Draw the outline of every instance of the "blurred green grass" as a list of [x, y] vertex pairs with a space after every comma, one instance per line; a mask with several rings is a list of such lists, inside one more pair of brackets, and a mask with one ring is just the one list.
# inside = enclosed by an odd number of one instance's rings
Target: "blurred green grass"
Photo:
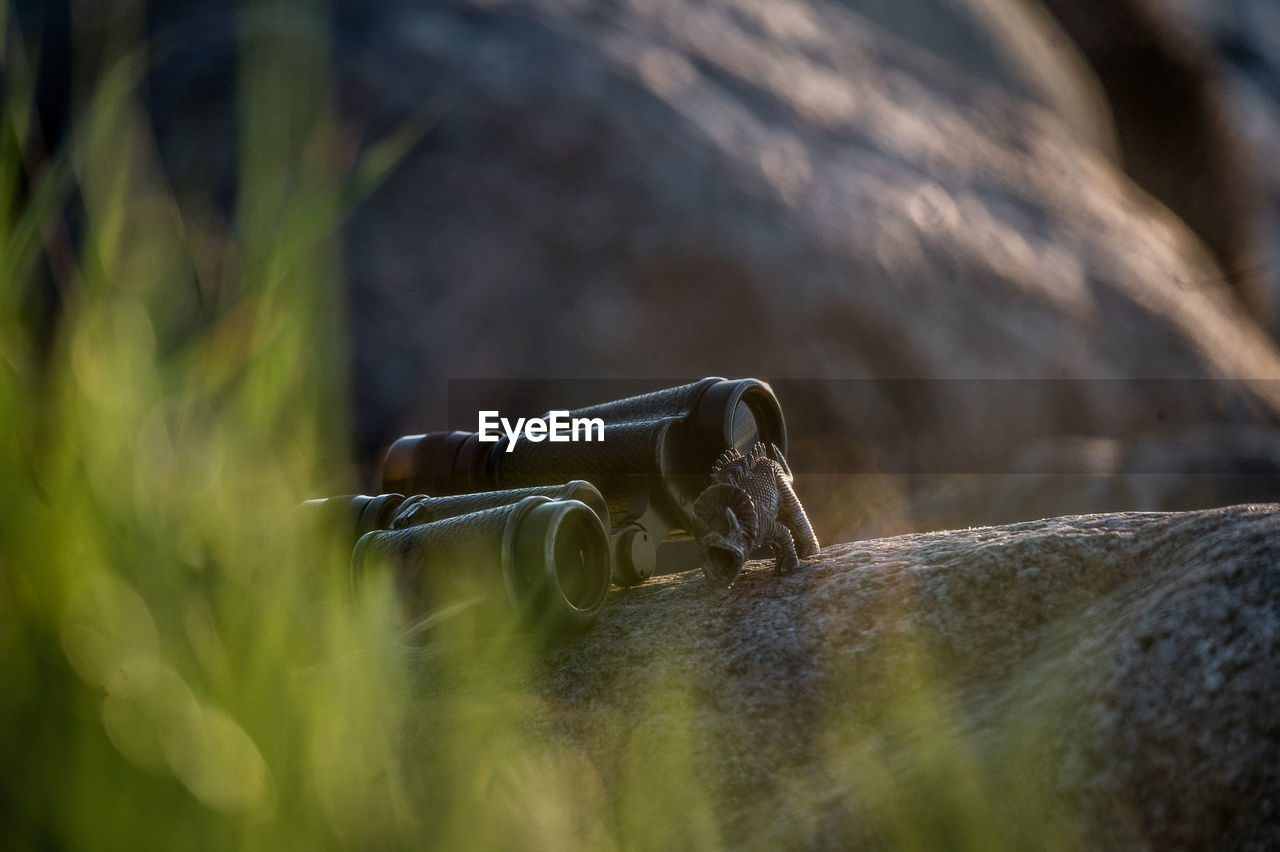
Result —
[[[0, 212], [0, 419], [1, 540], [0, 633], [3, 639], [4, 782], [6, 848], [314, 847], [338, 840], [371, 841], [411, 822], [394, 796], [404, 689], [398, 649], [376, 600], [363, 609], [349, 601], [344, 555], [322, 552], [296, 530], [292, 510], [301, 497], [348, 487], [344, 344], [336, 228], [360, 164], [343, 163], [324, 86], [325, 54], [280, 51], [270, 38], [243, 39], [238, 195], [233, 221], [219, 221], [212, 204], [179, 205], [165, 177], [138, 91], [146, 55], [127, 31], [117, 36], [63, 146], [47, 153], [34, 133], [32, 60], [19, 41], [6, 42]], [[48, 334], [31, 317], [49, 281], [57, 289], [58, 315]], [[84, 208], [74, 245], [61, 212], [75, 201]]]
[[[547, 710], [526, 676], [530, 653], [521, 641], [441, 642], [434, 650], [458, 687], [423, 695], [393, 620], [387, 585], [351, 600], [344, 553], [326, 551], [299, 530], [292, 509], [302, 497], [352, 492], [338, 228], [346, 210], [387, 174], [421, 129], [410, 127], [355, 157], [337, 129], [326, 86], [327, 58], [322, 39], [308, 50], [284, 49], [269, 36], [271, 15], [287, 13], [296, 31], [301, 7], [295, 3], [250, 14], [240, 49], [238, 182], [234, 215], [226, 221], [210, 198], [178, 197], [167, 182], [138, 90], [147, 59], [134, 7], [62, 146], [46, 153], [36, 144], [30, 57], [6, 42], [0, 169], [0, 534], [0, 799], [0, 848], [551, 848], [702, 849], [723, 846], [715, 786], [693, 759], [694, 686], [656, 667], [649, 673], [653, 725], [630, 737], [616, 767], [595, 766], [581, 750], [555, 744], [526, 723]], [[903, 849], [1023, 846], [1025, 828], [1048, 825], [1036, 809], [1012, 834], [1001, 820], [1016, 779], [990, 777], [922, 670], [903, 673], [898, 696], [866, 730], [842, 724], [823, 734], [827, 755], [811, 776], [785, 780], [781, 803], [799, 821], [830, 792], [822, 780], [836, 776], [868, 806], [869, 833]], [[33, 317], [48, 281], [57, 289], [58, 315], [48, 334]], [[72, 241], [62, 211], [78, 199], [85, 212]]]

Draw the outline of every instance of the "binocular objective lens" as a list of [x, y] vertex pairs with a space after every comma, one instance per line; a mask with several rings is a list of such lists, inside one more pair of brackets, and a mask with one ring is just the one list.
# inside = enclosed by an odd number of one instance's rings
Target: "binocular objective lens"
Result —
[[553, 560], [554, 575], [565, 601], [576, 610], [592, 610], [600, 605], [608, 591], [608, 576], [599, 570], [599, 566], [608, 564], [607, 541], [599, 535], [598, 524], [593, 528], [594, 517], [585, 512], [574, 512], [564, 516], [554, 547]]

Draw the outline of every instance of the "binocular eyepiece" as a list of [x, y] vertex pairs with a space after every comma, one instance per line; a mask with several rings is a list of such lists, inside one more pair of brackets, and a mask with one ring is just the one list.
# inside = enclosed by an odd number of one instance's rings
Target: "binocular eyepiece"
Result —
[[[641, 583], [656, 571], [659, 543], [689, 537], [692, 503], [710, 483], [710, 470], [721, 453], [733, 447], [745, 453], [758, 441], [786, 450], [786, 429], [780, 406], [769, 384], [755, 379], [728, 380], [714, 376], [690, 384], [566, 412], [549, 411], [543, 416], [600, 423], [601, 440], [553, 441], [526, 436], [492, 438], [477, 432], [436, 432], [399, 438], [389, 449], [382, 467], [382, 490], [404, 494], [459, 495], [584, 480], [598, 487], [606, 507], [613, 580], [624, 587]], [[380, 512], [371, 502], [361, 512]]]
[[520, 623], [556, 634], [589, 628], [602, 608], [610, 583], [608, 516], [603, 497], [589, 482], [574, 481], [562, 485], [446, 497], [406, 496], [402, 494], [358, 495], [307, 501], [298, 508], [321, 528], [351, 550], [352, 586], [360, 586], [376, 571], [391, 573], [407, 624], [445, 603], [471, 602], [483, 618], [510, 623], [513, 612]]

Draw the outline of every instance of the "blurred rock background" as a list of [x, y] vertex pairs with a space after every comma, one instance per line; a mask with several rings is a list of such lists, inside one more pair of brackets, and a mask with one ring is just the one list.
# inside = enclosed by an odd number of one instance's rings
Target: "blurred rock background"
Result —
[[[1198, 507], [1280, 497], [1280, 356], [1274, 347], [1279, 270], [1275, 157], [1280, 25], [1266, 0], [1225, 4], [1172, 0], [1064, 3], [1023, 0], [718, 0], [464, 0], [336, 2], [327, 28], [276, 3], [267, 15], [202, 0], [148, 6], [150, 120], [184, 215], [214, 220], [236, 206], [236, 32], [286, 49], [330, 54], [337, 110], [350, 154], [399, 132], [414, 140], [392, 173], [347, 218], [343, 245], [348, 292], [349, 351], [355, 455], [371, 470], [381, 448], [402, 433], [444, 428], [451, 378], [626, 378], [683, 381], [707, 375], [758, 376], [776, 384], [791, 427], [793, 466], [823, 542], [880, 533], [1087, 512]], [[110, 37], [116, 6], [18, 2], [20, 24], [41, 50], [45, 135], [51, 145], [74, 117], [77, 79], [92, 74], [91, 57], [68, 61], [68, 46]], [[216, 269], [195, 286], [195, 313], [219, 303]]]
[[1266, 294], [1266, 317], [1273, 332], [1277, 326], [1277, 294], [1280, 290], [1280, 162], [1275, 149], [1280, 135], [1280, 8], [1264, 0], [1233, 0], [1219, 4], [1202, 0], [1168, 0], [1167, 6], [1179, 24], [1194, 34], [1205, 47], [1215, 92], [1224, 105], [1225, 119], [1245, 149], [1260, 204], [1258, 219], [1251, 232], [1255, 241], [1255, 274]]

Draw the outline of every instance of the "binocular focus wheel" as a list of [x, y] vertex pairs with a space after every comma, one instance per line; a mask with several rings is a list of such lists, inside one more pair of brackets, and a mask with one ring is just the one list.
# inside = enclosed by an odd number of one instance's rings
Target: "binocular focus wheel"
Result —
[[648, 532], [641, 527], [635, 526], [622, 531], [613, 540], [613, 563], [612, 572], [613, 582], [620, 586], [627, 587], [638, 585], [650, 578], [656, 570], [656, 545]]

